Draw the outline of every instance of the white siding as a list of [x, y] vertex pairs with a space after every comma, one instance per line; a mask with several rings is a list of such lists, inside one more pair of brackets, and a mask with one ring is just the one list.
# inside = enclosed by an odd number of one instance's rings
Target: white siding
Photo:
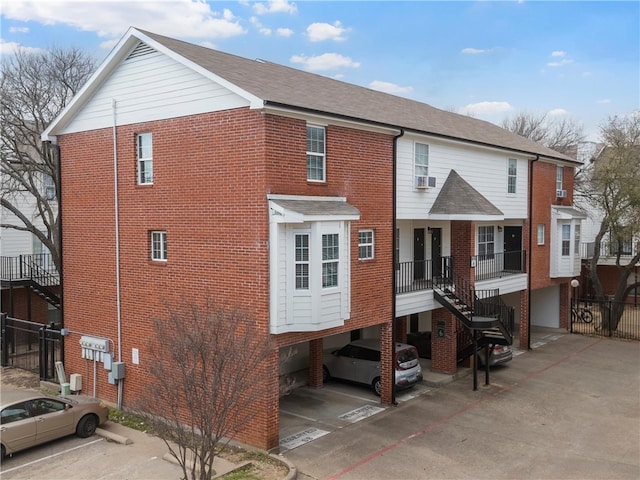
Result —
[[559, 319], [560, 297], [558, 286], [553, 286], [546, 288], [531, 291], [531, 325], [535, 326], [555, 328], [559, 328]]
[[[34, 253], [33, 248], [34, 237], [31, 232], [26, 232], [8, 228], [0, 228], [0, 256], [15, 256]], [[31, 220], [38, 229], [45, 231], [44, 223], [37, 215], [35, 200], [32, 196], [25, 194], [17, 194], [8, 198], [25, 216]], [[0, 223], [23, 226], [23, 222], [4, 207], [0, 207]], [[51, 207], [56, 208], [56, 202], [53, 202]]]
[[94, 97], [90, 99], [61, 133], [69, 133], [113, 126], [112, 105], [113, 98], [117, 103], [117, 125], [124, 125], [248, 106], [248, 102], [237, 95], [163, 54], [156, 52], [124, 61], [105, 82]]
[[433, 290], [422, 290], [422, 291], [400, 294], [396, 295], [396, 317], [418, 313], [437, 309], [443, 307], [434, 299]]
[[489, 290], [498, 289], [501, 296], [502, 295], [507, 294], [527, 289], [527, 274], [515, 274], [513, 275], [508, 275], [504, 277], [480, 281], [476, 281], [475, 286], [476, 290]]
[[[428, 219], [428, 214], [451, 170], [456, 170], [460, 176], [505, 214], [505, 218], [524, 219], [527, 215], [527, 188], [528, 162], [524, 157], [473, 146], [448, 143], [441, 140], [421, 138], [416, 136], [406, 136], [399, 139], [397, 153], [397, 206], [399, 219]], [[415, 190], [413, 148], [415, 141], [429, 145], [429, 176], [436, 177], [436, 187], [425, 190]], [[507, 167], [509, 158], [517, 159], [517, 173], [516, 194], [507, 194]]]

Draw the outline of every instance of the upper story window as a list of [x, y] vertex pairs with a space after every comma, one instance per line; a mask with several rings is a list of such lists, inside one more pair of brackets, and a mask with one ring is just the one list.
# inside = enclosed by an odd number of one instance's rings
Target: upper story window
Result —
[[155, 261], [167, 261], [167, 238], [166, 231], [151, 231], [151, 259]]
[[359, 260], [374, 259], [374, 234], [373, 230], [360, 230], [359, 233]]
[[580, 253], [580, 243], [581, 229], [580, 225], [575, 225], [574, 249], [574, 254], [579, 255]]
[[303, 234], [295, 234], [295, 286], [296, 290], [309, 290], [309, 234], [305, 233]]
[[325, 149], [325, 130], [323, 127], [311, 126], [307, 126], [307, 180], [312, 181], [324, 182], [326, 180], [325, 173], [326, 168]]
[[137, 134], [137, 158], [138, 180], [138, 184], [142, 185], [147, 184], [153, 184], [153, 168], [152, 145], [152, 133]]
[[540, 245], [544, 245], [545, 241], [545, 224], [538, 224], [537, 229], [537, 244]]
[[414, 169], [416, 177], [427, 177], [429, 172], [429, 145], [415, 142], [414, 147]]
[[561, 256], [570, 256], [571, 232], [571, 224], [563, 224], [561, 232]]
[[561, 166], [557, 166], [556, 171], [556, 190], [558, 191], [563, 190], [563, 167]]
[[478, 253], [481, 260], [492, 259], [494, 254], [495, 250], [494, 226], [479, 226], [478, 229]]
[[49, 201], [56, 200], [56, 190], [54, 181], [52, 176], [47, 173], [43, 173], [42, 175], [43, 187], [44, 191], [43, 191], [45, 199]]
[[514, 159], [508, 159], [507, 185], [507, 192], [511, 194], [516, 194], [517, 172], [517, 161]]
[[339, 234], [322, 234], [322, 284], [323, 288], [334, 287], [338, 287], [339, 255]]

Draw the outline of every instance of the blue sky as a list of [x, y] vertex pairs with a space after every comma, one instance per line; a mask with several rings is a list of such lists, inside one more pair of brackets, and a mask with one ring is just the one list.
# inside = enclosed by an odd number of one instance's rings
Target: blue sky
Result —
[[589, 140], [598, 140], [598, 127], [612, 115], [624, 115], [640, 108], [640, 2], [548, 1], [407, 1], [242, 1], [236, 2], [193, 0], [4, 0], [1, 7], [0, 51], [4, 58], [18, 48], [43, 49], [53, 46], [78, 46], [102, 61], [130, 25], [249, 58], [260, 58], [427, 103], [435, 107], [463, 113], [497, 123], [520, 112], [566, 117], [582, 123]]

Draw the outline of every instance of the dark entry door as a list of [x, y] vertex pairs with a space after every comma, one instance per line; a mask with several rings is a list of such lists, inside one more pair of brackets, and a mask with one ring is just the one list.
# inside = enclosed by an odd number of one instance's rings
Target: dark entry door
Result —
[[442, 275], [442, 239], [441, 228], [431, 228], [431, 241], [432, 263], [432, 277], [438, 277]]
[[510, 226], [506, 226], [504, 229], [504, 270], [517, 272], [522, 271], [522, 227]]
[[414, 280], [423, 280], [425, 277], [425, 231], [424, 227], [419, 229], [414, 229]]

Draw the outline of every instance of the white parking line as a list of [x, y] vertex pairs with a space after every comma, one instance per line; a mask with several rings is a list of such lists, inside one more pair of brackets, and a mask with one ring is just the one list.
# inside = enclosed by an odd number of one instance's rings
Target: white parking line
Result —
[[91, 442], [68, 449], [65, 450], [52, 455], [47, 456], [7, 470], [0, 471], [0, 475], [14, 471], [43, 461], [48, 460], [57, 456], [79, 449], [93, 444], [105, 440], [102, 438], [97, 439]]
[[293, 416], [304, 419], [310, 421], [315, 422], [318, 420], [317, 419], [301, 415], [281, 408], [280, 411], [280, 412]]

